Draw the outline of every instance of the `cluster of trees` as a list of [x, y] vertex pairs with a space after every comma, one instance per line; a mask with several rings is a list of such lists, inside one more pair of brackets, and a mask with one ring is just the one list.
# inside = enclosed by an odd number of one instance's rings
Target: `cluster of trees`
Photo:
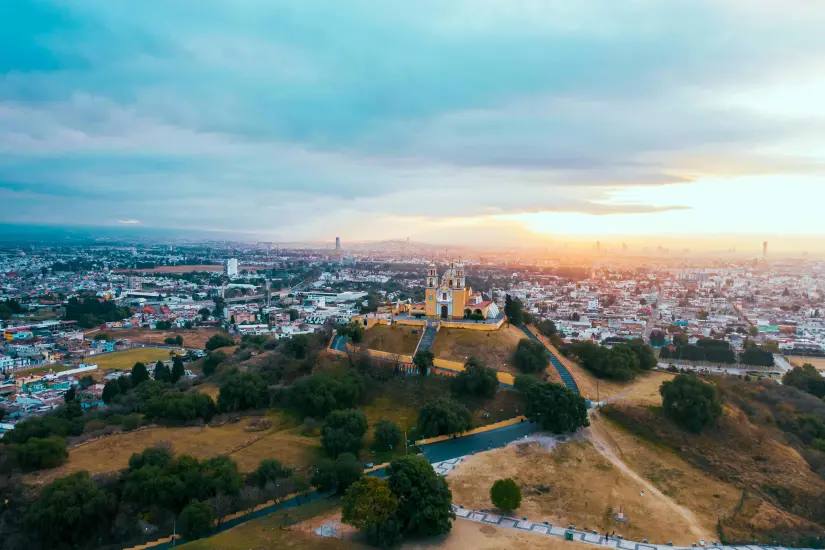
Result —
[[465, 370], [452, 380], [452, 390], [456, 393], [488, 398], [492, 398], [494, 396], [499, 384], [496, 371], [485, 366], [481, 360], [476, 357], [470, 356], [464, 366]]
[[339, 326], [336, 331], [338, 335], [347, 336], [350, 338], [353, 343], [358, 343], [362, 342], [365, 333], [363, 326], [357, 322], [352, 322], [348, 324]]
[[574, 431], [580, 428], [589, 426], [586, 402], [584, 398], [561, 385], [542, 382], [529, 375], [522, 375], [515, 378], [515, 387], [523, 393], [525, 401], [525, 416], [532, 421], [538, 423], [544, 430], [559, 433]]
[[118, 307], [114, 302], [107, 300], [101, 300], [96, 297], [86, 297], [81, 299], [74, 297], [69, 299], [66, 308], [65, 319], [77, 321], [78, 325], [83, 328], [91, 328], [102, 324], [108, 322], [120, 321], [131, 316], [131, 310], [127, 307]]
[[442, 397], [438, 397], [426, 403], [419, 411], [417, 427], [421, 436], [427, 438], [464, 432], [472, 429], [472, 414], [466, 406], [456, 401]]
[[569, 348], [579, 359], [583, 367], [590, 371], [598, 377], [625, 381], [634, 379], [640, 373], [654, 368], [658, 364], [651, 347], [638, 340], [631, 340], [624, 343], [617, 344], [609, 348], [587, 341], [578, 341], [570, 344]]
[[740, 357], [740, 362], [747, 365], [762, 366], [767, 366], [769, 367], [774, 365], [774, 360], [773, 353], [769, 350], [763, 349], [756, 346], [748, 346], [742, 353]]
[[235, 341], [232, 337], [227, 334], [219, 333], [214, 335], [208, 339], [205, 345], [205, 349], [211, 351], [223, 347], [235, 346]]
[[544, 371], [547, 367], [549, 362], [547, 350], [542, 343], [529, 339], [525, 338], [520, 340], [513, 355], [513, 361], [516, 367], [523, 373], [528, 374]]
[[19, 302], [10, 298], [9, 300], [0, 301], [0, 320], [7, 320], [11, 318], [13, 314], [18, 314], [22, 312], [22, 308]]
[[264, 408], [270, 405], [270, 396], [267, 382], [258, 374], [253, 372], [243, 373], [234, 371], [225, 378], [220, 387], [217, 403], [218, 409], [222, 412], [233, 412], [243, 410]]
[[715, 422], [722, 412], [721, 401], [716, 387], [693, 375], [687, 374], [679, 374], [672, 380], [664, 382], [660, 387], [660, 393], [663, 399], [662, 411], [666, 417], [685, 430], [698, 434], [705, 427]]
[[559, 333], [555, 323], [552, 320], [546, 319], [540, 321], [535, 325], [539, 332], [547, 338], [551, 338]]
[[184, 341], [182, 335], [177, 335], [173, 337], [168, 337], [164, 339], [164, 344], [171, 346], [183, 346]]
[[334, 410], [349, 409], [353, 408], [363, 400], [366, 389], [366, 382], [363, 376], [357, 373], [351, 372], [343, 376], [334, 376], [322, 373], [312, 375], [297, 381], [289, 390], [287, 396], [287, 403], [303, 417], [324, 417]]
[[800, 367], [794, 367], [783, 376], [783, 384], [787, 386], [792, 386], [821, 399], [825, 397], [825, 380], [811, 363], [807, 363]]
[[719, 363], [732, 364], [736, 363], [736, 355], [727, 342], [722, 340], [706, 339], [699, 339], [695, 346], [690, 344], [664, 347], [661, 349], [660, 356], [663, 359], [678, 359], [690, 361], [703, 361], [715, 363]]
[[411, 456], [393, 461], [387, 469], [387, 480], [371, 477], [362, 477], [347, 489], [342, 500], [342, 521], [356, 527], [362, 532], [369, 543], [384, 548], [396, 545], [405, 537], [427, 537], [449, 533], [455, 515], [452, 511], [452, 494], [444, 478], [436, 473], [425, 457]]
[[508, 294], [505, 298], [505, 303], [504, 312], [509, 322], [516, 325], [524, 323], [523, 303], [517, 298], [513, 298]]

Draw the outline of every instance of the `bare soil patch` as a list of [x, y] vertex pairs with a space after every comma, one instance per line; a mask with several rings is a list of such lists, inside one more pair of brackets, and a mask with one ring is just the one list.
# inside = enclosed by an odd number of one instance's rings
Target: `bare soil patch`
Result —
[[165, 338], [180, 336], [183, 338], [183, 346], [187, 348], [200, 349], [204, 348], [207, 340], [214, 335], [224, 331], [214, 328], [171, 330], [167, 331], [138, 328], [129, 328], [127, 329], [113, 329], [105, 331], [113, 337], [120, 339], [126, 339], [136, 343], [147, 344], [164, 345]]
[[821, 371], [825, 371], [825, 358], [816, 357], [792, 356], [787, 358], [792, 366], [796, 366], [800, 367], [807, 363], [813, 365], [816, 369]]
[[466, 329], [450, 328], [443, 328], [438, 331], [432, 350], [435, 357], [464, 363], [471, 356], [475, 356], [481, 359], [487, 367], [517, 375], [521, 373], [512, 364], [512, 356], [520, 340], [526, 338], [525, 334], [519, 329], [513, 326], [505, 325], [498, 330], [492, 331], [478, 331]]
[[394, 354], [407, 355], [412, 355], [414, 352], [423, 332], [423, 328], [400, 325], [377, 325], [365, 331], [363, 341], [358, 345], [362, 348], [376, 350]]

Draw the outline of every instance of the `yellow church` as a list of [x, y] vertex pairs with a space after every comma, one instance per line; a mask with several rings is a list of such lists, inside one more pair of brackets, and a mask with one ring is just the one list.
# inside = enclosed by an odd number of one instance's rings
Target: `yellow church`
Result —
[[426, 277], [426, 285], [424, 309], [426, 317], [430, 318], [453, 319], [460, 319], [469, 318], [473, 315], [480, 316], [485, 319], [498, 317], [499, 311], [496, 303], [490, 300], [484, 301], [481, 293], [475, 292], [466, 285], [465, 271], [461, 264], [452, 262], [439, 280], [436, 266], [432, 262], [429, 266]]

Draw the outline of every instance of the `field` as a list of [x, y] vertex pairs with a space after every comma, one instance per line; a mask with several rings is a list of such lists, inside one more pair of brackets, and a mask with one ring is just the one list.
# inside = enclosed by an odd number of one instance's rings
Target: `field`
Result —
[[[60, 372], [74, 368], [73, 366], [61, 365], [47, 365], [45, 366], [32, 368], [23, 370], [15, 371], [15, 374], [21, 376], [28, 376], [37, 374], [41, 374], [56, 373]], [[93, 372], [88, 373], [93, 375]]]
[[240, 470], [246, 472], [254, 470], [263, 458], [276, 458], [286, 465], [304, 471], [320, 457], [320, 443], [318, 438], [310, 438], [299, 435], [291, 422], [270, 415], [274, 427], [265, 431], [246, 431], [252, 419], [246, 418], [238, 422], [215, 427], [152, 428], [109, 436], [70, 450], [68, 462], [59, 468], [32, 474], [27, 479], [33, 483], [41, 483], [82, 470], [88, 471], [93, 475], [117, 470], [126, 467], [130, 456], [160, 442], [170, 442], [176, 454], [188, 454], [201, 459], [228, 453], [238, 464]]
[[142, 362], [145, 364], [153, 363], [159, 360], [168, 360], [170, 357], [170, 350], [154, 348], [134, 348], [129, 350], [93, 356], [86, 359], [86, 362], [97, 364], [100, 372], [111, 369], [118, 370], [127, 370], [132, 368], [136, 362]]
[[114, 338], [121, 339], [127, 339], [136, 343], [147, 344], [164, 345], [164, 338], [180, 336], [183, 337], [184, 347], [194, 349], [203, 349], [207, 341], [210, 337], [223, 331], [215, 328], [171, 330], [167, 331], [138, 328], [129, 328], [127, 329], [114, 329], [103, 331], [109, 334]]
[[435, 357], [464, 363], [471, 356], [475, 356], [481, 359], [490, 368], [514, 374], [520, 373], [512, 364], [512, 355], [521, 339], [526, 338], [525, 334], [516, 327], [506, 325], [495, 331], [478, 331], [466, 329], [443, 328], [438, 331], [432, 350]]
[[806, 363], [812, 364], [816, 369], [821, 371], [825, 371], [825, 358], [816, 357], [792, 356], [787, 358], [792, 366], [798, 366], [800, 367]]
[[382, 325], [377, 325], [365, 331], [363, 341], [358, 345], [363, 348], [382, 351], [395, 354], [404, 355], [412, 355], [415, 351], [417, 345], [423, 331], [423, 327], [413, 327], [401, 325], [394, 325], [390, 326]]
[[[225, 266], [221, 265], [179, 265], [177, 266], [164, 266], [148, 269], [118, 269], [113, 271], [117, 273], [129, 273], [133, 272], [142, 273], [174, 273], [176, 274], [192, 272], [223, 272]], [[266, 270], [266, 267], [256, 266], [239, 266], [238, 271], [251, 271]]]

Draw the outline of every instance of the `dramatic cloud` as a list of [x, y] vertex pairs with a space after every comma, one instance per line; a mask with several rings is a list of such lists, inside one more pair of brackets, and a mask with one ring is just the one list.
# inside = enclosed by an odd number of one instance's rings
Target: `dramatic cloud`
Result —
[[[319, 1], [199, 0], [124, 2], [108, 0], [17, 1], [0, 6], [0, 194], [7, 221], [90, 225], [138, 223], [143, 226], [248, 232], [277, 240], [318, 239], [337, 233], [350, 239], [431, 235], [435, 227], [456, 229], [451, 235], [466, 240], [465, 229], [502, 220], [535, 228], [534, 219], [568, 220], [567, 215], [586, 215], [563, 227], [574, 233], [581, 220], [635, 215], [655, 233], [664, 215], [678, 214], [713, 224], [700, 201], [679, 193], [651, 195], [653, 189], [681, 189], [711, 179], [719, 186], [739, 185], [743, 178], [772, 176], [786, 189], [798, 189], [824, 170], [825, 108], [819, 100], [825, 81], [813, 79], [825, 66], [825, 7], [812, 3], [788, 8], [786, 3], [724, 0], [619, 3], [593, 0], [584, 1], [326, 2]], [[742, 215], [741, 231], [758, 232], [769, 222]]]

